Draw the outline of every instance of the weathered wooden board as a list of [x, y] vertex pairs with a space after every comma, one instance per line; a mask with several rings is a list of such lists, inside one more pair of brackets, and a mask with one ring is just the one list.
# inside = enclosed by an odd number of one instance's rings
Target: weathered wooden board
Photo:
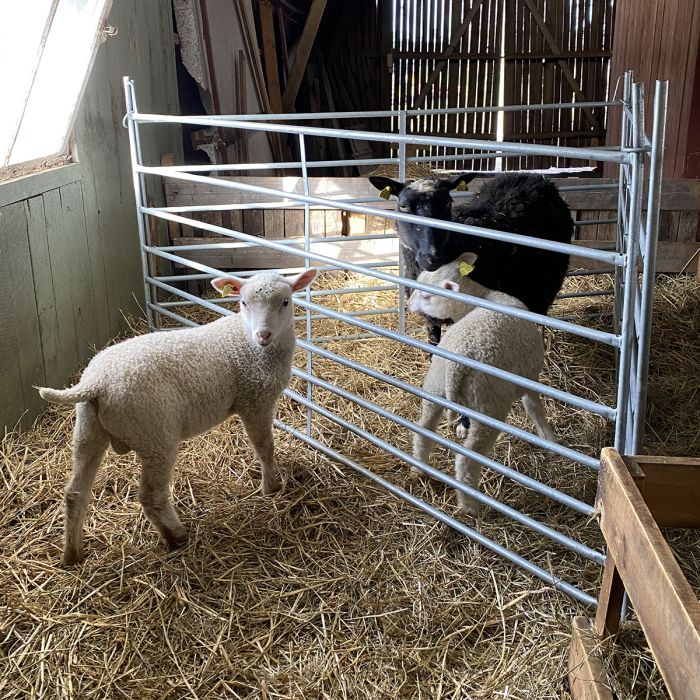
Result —
[[601, 454], [601, 467], [596, 504], [600, 517], [600, 526], [665, 682], [672, 698], [700, 698], [700, 604], [696, 595], [683, 575], [669, 547], [620, 455], [612, 448], [604, 448]]
[[568, 665], [568, 675], [570, 688], [573, 696], [578, 700], [614, 700], [607, 678], [600, 651], [601, 640], [595, 632], [589, 620], [581, 615], [574, 618], [572, 629], [572, 639]]
[[[293, 254], [272, 250], [259, 246], [209, 250], [187, 251], [184, 247], [188, 245], [207, 243], [221, 243], [221, 238], [191, 238], [182, 237], [172, 241], [176, 245], [184, 246], [181, 255], [189, 259], [217, 269], [271, 269], [304, 266], [304, 258]], [[356, 241], [349, 238], [341, 242], [324, 242], [313, 245], [311, 252], [360, 265], [377, 262], [390, 262], [397, 259], [398, 245], [396, 239], [380, 240], [364, 240]], [[293, 247], [303, 251], [303, 241]], [[323, 264], [311, 262], [314, 267]], [[175, 263], [179, 266], [185, 266], [184, 263]]]
[[656, 522], [662, 527], [700, 528], [700, 458], [683, 457], [685, 458], [640, 456], [624, 458], [626, 466], [639, 468], [643, 474], [643, 479], [639, 485], [643, 497]]
[[13, 427], [18, 418], [26, 411], [20, 427], [27, 427], [43, 402], [31, 385], [44, 383], [44, 375], [37, 313], [33, 291], [33, 276], [27, 229], [25, 202], [16, 202], [0, 209], [0, 233], [3, 253], [0, 257], [0, 275], [4, 302], [0, 307], [0, 326], [2, 330], [0, 344], [0, 390], [3, 398], [0, 404], [0, 414], [4, 424]]

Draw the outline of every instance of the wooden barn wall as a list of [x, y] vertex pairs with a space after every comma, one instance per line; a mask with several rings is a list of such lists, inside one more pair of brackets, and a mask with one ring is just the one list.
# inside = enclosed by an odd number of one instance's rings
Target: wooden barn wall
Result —
[[[700, 40], [700, 0], [617, 0], [615, 23], [616, 27], [611, 68], [611, 85], [615, 85], [626, 69], [633, 69], [637, 81], [645, 82], [649, 106], [646, 117], [650, 124], [654, 80], [661, 78], [669, 79], [668, 119], [666, 133], [666, 147], [664, 161], [664, 177], [697, 177], [698, 173], [687, 172], [685, 167], [689, 144], [697, 144], [700, 130], [700, 121], [691, 109], [692, 101], [700, 77], [697, 73], [698, 51]], [[611, 113], [607, 143], [619, 143], [620, 120], [618, 114]]]
[[[75, 127], [77, 163], [0, 184], [0, 396], [0, 426], [16, 426], [26, 428], [45, 405], [31, 385], [65, 386], [98, 348], [126, 329], [122, 314], [139, 314], [142, 286], [127, 134], [121, 123], [125, 111], [121, 76], [128, 74], [136, 79], [138, 106], [145, 111], [176, 113], [177, 100], [170, 0], [122, 0], [114, 3], [108, 22], [119, 31], [99, 48], [79, 110]], [[161, 152], [180, 150], [177, 128], [145, 133], [143, 139], [144, 158], [156, 163]]]

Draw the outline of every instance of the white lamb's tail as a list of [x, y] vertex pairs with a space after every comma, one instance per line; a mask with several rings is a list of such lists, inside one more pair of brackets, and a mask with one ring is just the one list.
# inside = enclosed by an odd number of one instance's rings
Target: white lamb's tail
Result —
[[58, 390], [50, 388], [38, 387], [37, 388], [42, 398], [53, 403], [64, 404], [74, 404], [90, 400], [97, 397], [98, 393], [97, 387], [93, 385], [84, 385], [80, 382], [74, 386], [63, 390]]

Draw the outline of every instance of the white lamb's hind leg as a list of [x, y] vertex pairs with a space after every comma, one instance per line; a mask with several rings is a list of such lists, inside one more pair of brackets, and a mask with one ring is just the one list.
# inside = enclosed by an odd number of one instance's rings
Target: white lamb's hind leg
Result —
[[522, 399], [525, 410], [531, 421], [532, 421], [539, 436], [550, 441], [560, 444], [565, 444], [565, 442], [559, 439], [554, 432], [548, 422], [544, 407], [538, 394], [532, 391], [527, 391], [523, 394]]
[[76, 404], [76, 422], [73, 435], [73, 466], [71, 476], [65, 488], [64, 537], [63, 564], [67, 566], [82, 562], [84, 557], [82, 531], [87, 508], [92, 497], [92, 486], [103, 456], [109, 443], [109, 436], [100, 423], [95, 409], [90, 402]]
[[[422, 407], [421, 416], [418, 422], [420, 426], [433, 431], [435, 430], [443, 413], [443, 409], [430, 401], [422, 400]], [[415, 432], [413, 442], [413, 456], [422, 462], [429, 464], [431, 454], [435, 445], [434, 441]], [[415, 467], [411, 467], [411, 477], [414, 479], [418, 478], [423, 472]]]
[[149, 452], [137, 452], [142, 464], [139, 496], [145, 515], [158, 530], [166, 542], [169, 548], [175, 548], [185, 543], [188, 538], [187, 531], [181, 522], [174, 507], [170, 494], [170, 486], [177, 454], [177, 446], [171, 449], [154, 450]]
[[[476, 421], [471, 419], [466, 439], [463, 444], [467, 448], [485, 456], [489, 456], [500, 431], [486, 426]], [[480, 486], [481, 464], [458, 453], [456, 460], [456, 479], [476, 489]], [[457, 495], [460, 510], [466, 514], [476, 516], [479, 512], [479, 502], [458, 490]]]

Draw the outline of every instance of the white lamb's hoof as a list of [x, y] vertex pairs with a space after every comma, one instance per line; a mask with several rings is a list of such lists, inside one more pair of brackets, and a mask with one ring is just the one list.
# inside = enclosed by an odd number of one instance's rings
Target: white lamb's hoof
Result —
[[411, 467], [409, 477], [410, 482], [415, 483], [419, 481], [423, 475], [422, 471], [414, 467]]
[[262, 493], [266, 496], [270, 496], [282, 490], [282, 485], [279, 481], [275, 481], [267, 484], [263, 484], [262, 489]]
[[459, 509], [461, 514], [473, 517], [475, 518], [478, 517], [480, 510], [480, 506], [479, 502], [473, 499], [463, 496], [458, 498], [459, 504]]

